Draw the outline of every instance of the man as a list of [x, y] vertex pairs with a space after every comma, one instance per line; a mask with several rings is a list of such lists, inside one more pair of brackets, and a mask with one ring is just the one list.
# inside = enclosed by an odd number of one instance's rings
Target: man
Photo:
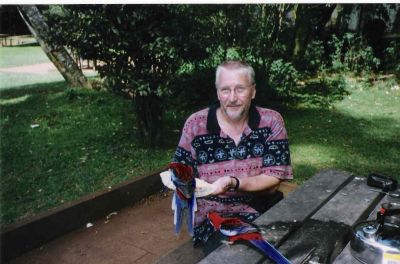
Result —
[[293, 178], [290, 163], [290, 156], [287, 135], [281, 115], [275, 111], [266, 108], [256, 107], [252, 101], [256, 95], [254, 70], [250, 65], [239, 61], [227, 61], [218, 66], [216, 73], [216, 89], [219, 102], [191, 115], [185, 123], [179, 143], [173, 160], [193, 167], [197, 177], [213, 184], [216, 191], [211, 195], [197, 200], [198, 210], [195, 215], [194, 243], [205, 242], [213, 232], [213, 228], [207, 218], [207, 212], [214, 211], [226, 217], [239, 217], [247, 221], [252, 221], [264, 211], [269, 198], [275, 193], [281, 181]]

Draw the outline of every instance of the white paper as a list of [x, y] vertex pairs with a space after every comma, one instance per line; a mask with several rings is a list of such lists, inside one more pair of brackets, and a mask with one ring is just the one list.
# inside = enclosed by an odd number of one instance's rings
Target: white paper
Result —
[[[203, 180], [197, 178], [195, 179], [196, 183], [195, 193], [196, 197], [202, 197], [207, 196], [213, 193], [215, 189], [215, 187], [211, 184]], [[170, 170], [160, 173], [160, 176], [164, 185], [170, 189], [175, 190], [175, 186], [172, 181], [171, 176], [172, 176]]]

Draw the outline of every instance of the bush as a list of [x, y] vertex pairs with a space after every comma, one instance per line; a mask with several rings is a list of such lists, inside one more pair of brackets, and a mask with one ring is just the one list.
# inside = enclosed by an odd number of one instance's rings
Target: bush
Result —
[[373, 70], [377, 70], [380, 64], [380, 60], [374, 56], [373, 51], [371, 47], [367, 45], [365, 39], [359, 36], [350, 33], [344, 34], [344, 40], [348, 47], [344, 57], [344, 62], [347, 68], [347, 69], [357, 72], [355, 73], [370, 72]]
[[214, 85], [215, 77], [215, 69], [210, 67], [206, 67], [204, 68], [195, 68], [182, 73], [179, 76], [173, 84], [173, 93], [167, 106], [167, 110], [175, 110], [179, 112], [183, 111], [186, 112], [192, 112], [208, 106], [213, 102], [217, 100], [215, 84]]
[[380, 60], [374, 56], [373, 51], [371, 47], [367, 45], [366, 40], [362, 37], [352, 33], [346, 33], [341, 39], [334, 35], [329, 43], [330, 47], [334, 51], [330, 54], [332, 70], [341, 72], [344, 71], [352, 71], [356, 73], [356, 74], [367, 73], [378, 70], [380, 64]]
[[294, 100], [297, 96], [298, 91], [297, 90], [298, 86], [297, 83], [299, 78], [299, 74], [295, 67], [289, 62], [284, 62], [281, 58], [272, 62], [269, 69], [268, 77], [268, 85], [273, 92], [273, 94], [279, 98], [286, 100]]
[[163, 102], [173, 93], [171, 84], [174, 80], [181, 65], [187, 62], [198, 62], [206, 59], [208, 55], [202, 34], [206, 21], [198, 19], [193, 14], [200, 11], [193, 7], [184, 5], [69, 5], [56, 8], [54, 7], [47, 12], [49, 24], [53, 29], [51, 36], [56, 43], [69, 47], [85, 59], [96, 60], [100, 62], [97, 67], [100, 77], [104, 79], [103, 86], [116, 93], [131, 97], [136, 107], [138, 134], [147, 146], [158, 146], [163, 139], [161, 122], [166, 106]]
[[324, 70], [326, 66], [326, 62], [324, 61], [325, 53], [323, 42], [319, 40], [314, 40], [308, 45], [301, 63], [304, 65], [306, 72], [307, 70], [310, 74], [314, 74], [319, 71], [323, 71]]
[[396, 72], [400, 72], [400, 41], [398, 41], [392, 40], [394, 41], [389, 42], [389, 44], [387, 48], [386, 48], [384, 52], [385, 61], [385, 68], [388, 70], [395, 70]]
[[335, 35], [333, 35], [331, 40], [328, 44], [331, 50], [329, 57], [330, 57], [331, 70], [338, 72], [342, 71], [346, 68], [345, 67], [342, 61], [342, 52], [344, 40], [340, 39]]
[[346, 90], [346, 81], [342, 74], [332, 75], [328, 77], [324, 75], [320, 78], [308, 80], [301, 88], [299, 94], [300, 102], [306, 104], [316, 105], [326, 107], [330, 105], [335, 101], [343, 99], [344, 96], [348, 94]]

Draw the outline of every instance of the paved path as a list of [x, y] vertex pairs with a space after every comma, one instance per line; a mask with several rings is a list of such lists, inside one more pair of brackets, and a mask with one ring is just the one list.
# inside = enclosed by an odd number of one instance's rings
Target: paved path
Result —
[[[10, 67], [0, 67], [0, 90], [5, 89], [12, 89], [18, 87], [39, 85], [44, 83], [59, 82], [65, 81], [60, 73], [51, 62], [45, 62], [34, 64]], [[82, 71], [86, 77], [96, 76], [97, 72], [91, 69], [83, 69]]]
[[153, 263], [161, 256], [190, 239], [185, 229], [178, 237], [173, 232], [173, 222], [171, 206], [171, 195], [163, 196], [157, 194], [144, 201], [131, 207], [123, 209], [109, 219], [101, 219], [94, 223], [92, 227], [88, 228], [84, 227], [59, 238], [39, 248], [25, 254], [9, 262], [14, 264], [45, 263], [75, 264], [79, 263], [92, 264], [100, 264], [104, 263], [111, 264], [117, 263], [121, 264], [128, 263]]
[[[44, 62], [46, 63], [42, 63], [27, 65], [11, 67], [6, 67], [0, 68], [0, 72], [11, 73], [25, 73], [41, 75], [46, 75], [50, 73], [54, 73], [59, 71], [57, 69], [52, 62]], [[95, 75], [97, 73], [92, 69], [82, 69], [83, 73], [91, 75]]]

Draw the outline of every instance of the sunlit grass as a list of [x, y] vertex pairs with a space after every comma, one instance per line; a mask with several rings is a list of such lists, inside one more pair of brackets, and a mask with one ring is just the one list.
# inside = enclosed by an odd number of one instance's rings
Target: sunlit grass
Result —
[[292, 160], [295, 174], [295, 181], [300, 183], [310, 177], [319, 170], [327, 168], [335, 168], [347, 170], [357, 174], [365, 176], [372, 172], [378, 172], [396, 177], [400, 180], [399, 170], [400, 166], [398, 162], [400, 145], [399, 131], [400, 127], [400, 92], [397, 81], [393, 78], [386, 81], [380, 81], [379, 85], [357, 82], [354, 78], [348, 77], [348, 88], [350, 95], [326, 109], [314, 108], [297, 108], [285, 111], [285, 118], [290, 139]]
[[24, 95], [19, 97], [7, 99], [0, 99], [0, 105], [6, 105], [17, 104], [23, 102], [29, 98], [31, 96], [29, 95]]

